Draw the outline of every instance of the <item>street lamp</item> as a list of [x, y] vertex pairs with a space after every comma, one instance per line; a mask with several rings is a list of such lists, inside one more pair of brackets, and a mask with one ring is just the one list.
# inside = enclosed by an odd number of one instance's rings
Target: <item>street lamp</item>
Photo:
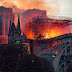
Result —
[[35, 58], [32, 58], [32, 63], [36, 62], [35, 61]]

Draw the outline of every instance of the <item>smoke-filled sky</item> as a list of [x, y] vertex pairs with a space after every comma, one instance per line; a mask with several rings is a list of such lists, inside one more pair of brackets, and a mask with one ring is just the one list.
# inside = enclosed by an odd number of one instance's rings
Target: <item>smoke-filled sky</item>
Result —
[[42, 9], [44, 10], [44, 8], [47, 12], [47, 15], [60, 16], [72, 17], [72, 7], [71, 6], [72, 0], [0, 0], [0, 6], [11, 7], [12, 7], [14, 12], [21, 12], [28, 9], [36, 8], [39, 9], [37, 8]]
[[54, 3], [55, 4], [56, 2], [57, 5], [56, 6], [58, 7], [59, 11], [56, 12], [58, 16], [59, 16], [72, 17], [72, 6], [71, 8], [72, 4], [72, 0], [45, 0], [47, 3], [49, 1]]

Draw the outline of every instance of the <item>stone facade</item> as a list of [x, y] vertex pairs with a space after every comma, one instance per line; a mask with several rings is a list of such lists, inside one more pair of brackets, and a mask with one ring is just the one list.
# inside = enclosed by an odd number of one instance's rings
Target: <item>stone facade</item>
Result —
[[[55, 43], [56, 45], [51, 47], [49, 50], [49, 47], [47, 51], [47, 49], [42, 50], [44, 51], [39, 51], [38, 55], [42, 57], [44, 57], [48, 60], [52, 62], [55, 70], [55, 72], [66, 72], [66, 70], [69, 64], [72, 64], [72, 34], [70, 33], [71, 34], [67, 34], [57, 37], [56, 37], [51, 40], [55, 40], [54, 41], [54, 42], [52, 41], [54, 44], [55, 41], [57, 43]], [[40, 50], [40, 49], [39, 48], [39, 50]]]

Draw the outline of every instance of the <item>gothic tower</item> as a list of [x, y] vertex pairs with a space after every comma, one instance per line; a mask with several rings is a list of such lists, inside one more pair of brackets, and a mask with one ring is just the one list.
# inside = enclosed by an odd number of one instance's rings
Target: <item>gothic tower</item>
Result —
[[16, 29], [14, 22], [14, 17], [13, 19], [13, 23], [11, 25], [11, 21], [10, 19], [10, 24], [8, 36], [8, 43], [15, 44], [19, 43], [18, 44], [22, 43], [21, 30], [20, 25], [19, 14], [18, 17], [18, 24]]
[[19, 34], [20, 35], [21, 35], [21, 31], [20, 24], [19, 13], [18, 16], [18, 21], [17, 30]]

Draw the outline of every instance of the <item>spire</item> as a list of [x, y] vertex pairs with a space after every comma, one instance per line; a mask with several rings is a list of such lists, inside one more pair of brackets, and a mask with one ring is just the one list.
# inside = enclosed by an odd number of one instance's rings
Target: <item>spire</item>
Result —
[[20, 29], [20, 25], [19, 14], [18, 15], [18, 24], [17, 29]]
[[20, 23], [19, 14], [18, 15], [18, 21], [17, 30], [20, 35], [21, 35]]
[[15, 16], [13, 12], [13, 14], [13, 22], [14, 24], [14, 20]]

